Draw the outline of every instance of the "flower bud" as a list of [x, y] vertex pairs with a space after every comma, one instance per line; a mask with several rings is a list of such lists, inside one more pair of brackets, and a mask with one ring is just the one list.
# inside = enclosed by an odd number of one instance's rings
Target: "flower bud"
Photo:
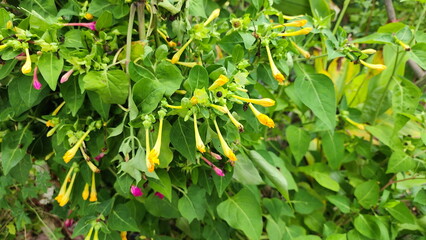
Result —
[[133, 196], [138, 197], [143, 195], [143, 194], [142, 190], [138, 187], [134, 185], [132, 185], [130, 191]]

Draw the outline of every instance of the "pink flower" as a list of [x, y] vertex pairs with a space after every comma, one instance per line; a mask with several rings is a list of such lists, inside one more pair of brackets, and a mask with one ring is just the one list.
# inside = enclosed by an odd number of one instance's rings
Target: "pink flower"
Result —
[[95, 160], [99, 162], [105, 155], [104, 151], [103, 153], [102, 151], [100, 154], [93, 158], [95, 159]]
[[224, 171], [219, 168], [215, 166], [213, 166], [213, 169], [217, 175], [222, 177], [225, 176]]
[[92, 21], [94, 22], [84, 23], [65, 23], [62, 25], [67, 26], [77, 26], [86, 27], [94, 31], [96, 31], [96, 21]]
[[35, 66], [33, 76], [33, 83], [32, 81], [33, 86], [36, 90], [40, 90], [42, 86], [43, 85], [39, 82], [37, 74], [38, 68], [39, 67]]
[[138, 187], [134, 185], [132, 185], [130, 191], [131, 192], [133, 196], [138, 197], [143, 195], [143, 194], [142, 190]]
[[164, 197], [164, 195], [159, 192], [156, 192], [154, 195], [161, 199], [165, 198]]
[[64, 83], [64, 82], [68, 81], [69, 78], [72, 74], [74, 70], [72, 69], [70, 70], [63, 75], [60, 80], [60, 83]]
[[211, 156], [217, 160], [221, 160], [222, 158], [219, 154], [212, 152], [210, 152]]
[[64, 225], [66, 228], [70, 228], [74, 223], [74, 220], [73, 219], [69, 219], [68, 218], [64, 221]]

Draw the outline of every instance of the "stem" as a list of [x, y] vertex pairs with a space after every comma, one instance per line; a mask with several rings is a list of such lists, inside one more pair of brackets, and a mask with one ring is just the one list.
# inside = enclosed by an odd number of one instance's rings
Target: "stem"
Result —
[[[132, 32], [134, 19], [136, 10], [134, 2], [131, 6], [129, 15], [129, 19], [127, 35], [126, 44], [126, 72], [129, 76], [129, 64], [131, 60], [131, 50]], [[131, 143], [132, 155], [134, 158], [135, 154], [135, 149], [134, 134], [134, 130], [132, 126], [130, 126], [130, 135], [132, 138]], [[129, 84], [128, 103], [128, 110], [130, 113], [132, 106], [131, 104], [132, 100], [132, 89], [131, 84]]]
[[138, 27], [139, 31], [139, 39], [140, 41], [144, 41], [146, 39], [145, 26], [145, 0], [141, 0], [140, 3], [137, 3], [138, 22], [139, 23]]
[[385, 0], [384, 2], [386, 10], [388, 17], [389, 22], [395, 22], [396, 20], [396, 16], [392, 1], [393, 0]]
[[350, 0], [345, 0], [342, 11], [341, 11], [338, 19], [335, 25], [332, 33], [334, 34], [332, 35], [335, 35], [337, 31], [338, 27], [339, 27], [344, 15], [345, 15], [345, 13], [350, 2]]
[[33, 211], [38, 219], [46, 228], [49, 233], [53, 239], [58, 240], [58, 239], [47, 224], [45, 223], [38, 213], [32, 206], [25, 202], [25, 203], [29, 209]]
[[424, 4], [423, 10], [419, 18], [416, 26], [415, 31], [416, 33], [419, 30], [420, 26], [423, 22], [424, 16], [425, 18], [426, 10], [426, 4]]
[[396, 176], [395, 174], [388, 182], [387, 184], [380, 189], [380, 191], [384, 191], [386, 188], [395, 183], [401, 182], [409, 180], [420, 179], [424, 179], [426, 178], [422, 178], [412, 177], [403, 179], [394, 181], [394, 180]]
[[157, 24], [158, 20], [157, 13], [157, 0], [152, 0], [151, 3], [151, 10], [152, 14], [151, 16], [152, 24], [151, 29], [154, 36], [156, 47], [160, 46], [161, 44], [159, 37], [159, 35], [157, 29]]

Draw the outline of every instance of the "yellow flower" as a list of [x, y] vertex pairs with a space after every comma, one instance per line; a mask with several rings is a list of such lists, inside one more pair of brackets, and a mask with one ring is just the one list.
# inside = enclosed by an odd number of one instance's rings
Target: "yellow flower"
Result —
[[386, 69], [387, 67], [385, 65], [381, 64], [374, 64], [368, 63], [362, 60], [360, 60], [360, 63], [367, 67], [368, 68], [375, 70], [382, 71]]
[[90, 13], [85, 13], [84, 18], [87, 20], [92, 20], [93, 19], [93, 15]]
[[170, 48], [173, 48], [177, 46], [177, 44], [175, 42], [171, 41], [169, 41], [169, 37], [163, 32], [161, 30], [157, 29], [157, 31], [161, 37], [165, 40]]
[[100, 172], [99, 168], [98, 168], [93, 164], [94, 163], [90, 161], [90, 157], [88, 161], [87, 159], [86, 162], [91, 170], [91, 171], [95, 173], [99, 173]]
[[46, 123], [46, 127], [54, 127], [55, 126], [51, 120], [48, 120]]
[[154, 164], [152, 164], [149, 160], [148, 156], [149, 156], [150, 149], [149, 136], [149, 128], [145, 128], [145, 132], [146, 148], [146, 153], [145, 160], [147, 168], [149, 172], [153, 172], [154, 170]]
[[306, 58], [309, 59], [310, 57], [310, 53], [299, 46], [295, 43], [296, 42], [291, 41], [292, 45], [296, 48], [298, 52]]
[[204, 23], [204, 26], [206, 26], [212, 21], [218, 17], [220, 13], [220, 9], [218, 9], [220, 8], [216, 9], [213, 11], [212, 12], [209, 17]]
[[290, 22], [283, 24], [278, 25], [273, 27], [273, 29], [279, 28], [282, 27], [301, 27], [305, 25], [306, 25], [307, 21], [308, 20], [302, 19], [301, 20], [297, 20], [292, 22]]
[[5, 44], [1, 45], [0, 46], [0, 51], [6, 48], [7, 47], [9, 46]]
[[93, 240], [99, 240], [99, 231], [100, 227], [101, 226], [97, 225], [95, 227], [94, 237]]
[[95, 180], [95, 172], [92, 172], [92, 181], [90, 195], [89, 201], [92, 202], [98, 201], [97, 200], [97, 194]]
[[85, 240], [90, 240], [91, 238], [92, 232], [93, 234], [94, 226], [92, 226], [89, 231], [88, 233], [84, 239]]
[[181, 56], [184, 51], [189, 45], [193, 40], [193, 38], [190, 38], [178, 51], [174, 54], [171, 60], [171, 61], [172, 64], [176, 64], [179, 60]]
[[166, 104], [165, 106], [173, 109], [182, 109], [183, 107], [182, 106], [178, 106]]
[[376, 53], [376, 50], [374, 49], [365, 49], [360, 51], [363, 53], [366, 54], [372, 54]]
[[244, 130], [244, 126], [239, 122], [235, 118], [231, 113], [227, 107], [225, 106], [218, 106], [220, 105], [211, 104], [210, 106], [214, 108], [223, 113], [226, 113], [230, 119], [233, 124], [238, 128], [240, 132], [243, 132]]
[[305, 16], [303, 15], [291, 16], [283, 15], [281, 16], [286, 20], [291, 20], [297, 18]]
[[6, 24], [6, 29], [12, 29], [13, 25], [13, 23], [10, 19]]
[[288, 84], [284, 83], [285, 78], [284, 76], [279, 70], [276, 66], [273, 60], [272, 55], [270, 50], [269, 45], [266, 45], [266, 49], [270, 66], [272, 73], [273, 77], [281, 84], [283, 84], [287, 85]]
[[89, 196], [89, 185], [90, 184], [86, 183], [84, 189], [82, 193], [82, 198], [85, 200], [87, 200]]
[[77, 174], [78, 173], [74, 171], [70, 184], [66, 191], [66, 192], [62, 198], [60, 198], [59, 204], [61, 207], [66, 205], [68, 202], [70, 198], [70, 194], [72, 190], [75, 180]]
[[67, 185], [70, 180], [71, 175], [75, 167], [75, 165], [73, 165], [68, 172], [63, 182], [59, 192], [55, 199], [59, 204], [66, 193]]
[[127, 231], [121, 231], [120, 234], [121, 240], [127, 240]]
[[237, 159], [235, 155], [226, 142], [223, 137], [217, 124], [216, 120], [214, 120], [214, 124], [221, 144], [221, 146], [225, 156], [229, 158], [229, 160], [234, 161], [238, 160]]
[[282, 37], [297, 36], [302, 35], [306, 35], [310, 33], [313, 29], [314, 28], [308, 27], [306, 28], [304, 28], [296, 31], [290, 32], [278, 33], [277, 35]]
[[221, 74], [218, 78], [218, 79], [207, 89], [211, 91], [226, 84], [229, 80], [229, 78], [224, 75]]
[[83, 142], [86, 137], [87, 137], [91, 130], [92, 129], [88, 129], [83, 135], [71, 149], [70, 149], [64, 154], [63, 159], [65, 162], [66, 163], [67, 163], [74, 157], [80, 146]]
[[148, 159], [149, 161], [152, 165], [157, 164], [158, 166], [159, 162], [159, 157], [161, 149], [162, 134], [163, 122], [163, 117], [160, 117], [159, 128], [158, 134], [156, 142], [154, 146], [151, 150], [148, 155]]
[[269, 98], [256, 99], [244, 98], [236, 95], [232, 95], [232, 97], [237, 99], [243, 101], [255, 104], [260, 105], [264, 107], [270, 107], [275, 105], [275, 101]]
[[29, 49], [27, 48], [25, 48], [26, 60], [23, 66], [22, 66], [21, 70], [23, 74], [27, 74], [31, 72], [32, 68], [31, 67], [31, 58], [29, 53]]
[[59, 105], [58, 106], [52, 113], [51, 115], [54, 116], [56, 116], [61, 109], [65, 104], [65, 101], [63, 102]]
[[194, 122], [194, 129], [196, 141], [196, 148], [202, 153], [206, 152], [205, 147], [205, 146], [202, 140], [198, 129], [196, 113], [193, 114]]
[[400, 40], [398, 39], [396, 39], [396, 43], [400, 45], [400, 46], [404, 48], [405, 51], [410, 51], [411, 49], [411, 47]]
[[260, 112], [250, 103], [249, 105], [252, 111], [253, 112], [260, 123], [270, 128], [274, 128], [275, 126], [275, 124], [273, 120], [266, 115]]

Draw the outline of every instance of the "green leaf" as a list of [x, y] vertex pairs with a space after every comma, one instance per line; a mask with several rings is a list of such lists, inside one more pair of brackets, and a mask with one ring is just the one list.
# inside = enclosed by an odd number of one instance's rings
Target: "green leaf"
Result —
[[98, 93], [104, 103], [115, 104], [122, 104], [126, 102], [128, 96], [129, 88], [129, 78], [127, 74], [120, 70], [110, 70], [106, 71], [91, 71], [86, 74], [83, 78], [84, 86], [85, 90], [94, 91]]
[[322, 186], [333, 191], [339, 191], [340, 187], [338, 183], [330, 176], [330, 170], [328, 166], [326, 164], [322, 163], [315, 163], [315, 164], [307, 166], [301, 167], [299, 167], [300, 171], [301, 171], [311, 176]]
[[369, 180], [356, 186], [354, 194], [358, 201], [360, 205], [367, 209], [368, 209], [376, 205], [378, 201], [379, 195], [379, 187], [377, 183], [373, 180]]
[[67, 107], [71, 110], [72, 116], [75, 116], [78, 111], [81, 107], [84, 101], [85, 97], [85, 93], [81, 94], [80, 91], [78, 84], [78, 81], [75, 81], [75, 79], [70, 80], [72, 81], [68, 81], [60, 85], [61, 93], [63, 97]]
[[205, 10], [206, 10], [205, 1], [203, 0], [191, 0], [187, 3], [188, 5], [186, 6], [189, 6], [189, 14], [196, 17], [197, 16], [207, 18], [207, 16]]
[[284, 233], [285, 223], [280, 219], [276, 221], [270, 216], [267, 215], [266, 217], [267, 221], [266, 227], [266, 231], [268, 235], [268, 239], [273, 240], [282, 240], [284, 235]]
[[296, 192], [294, 199], [294, 204], [296, 212], [300, 213], [305, 215], [310, 214], [316, 210], [320, 209], [323, 205], [321, 201], [306, 190], [301, 188], [298, 192]]
[[156, 80], [144, 78], [136, 83], [133, 88], [133, 95], [135, 103], [142, 109], [141, 112], [146, 114], [152, 112], [158, 105], [164, 96], [165, 90], [164, 86], [157, 81]]
[[178, 198], [177, 194], [173, 192], [172, 198], [171, 202], [165, 199], [160, 199], [156, 196], [153, 194], [147, 197], [145, 204], [146, 210], [151, 214], [154, 216], [158, 217], [169, 218], [176, 218], [180, 216], [178, 209]]
[[21, 2], [20, 7], [21, 7], [29, 11], [33, 11], [40, 15], [44, 17], [52, 16], [56, 16], [57, 12], [56, 6], [54, 0], [42, 0], [44, 1], [38, 0], [25, 0]]
[[388, 166], [386, 172], [387, 173], [391, 173], [404, 172], [413, 169], [416, 165], [416, 164], [412, 157], [408, 155], [408, 154], [401, 150], [398, 150], [393, 152], [388, 162]]
[[262, 219], [261, 210], [260, 206], [252, 192], [246, 188], [244, 188], [234, 196], [229, 198], [225, 201], [221, 203], [217, 206], [217, 210], [219, 217], [223, 219], [233, 228], [237, 229], [242, 230], [249, 239], [259, 239], [261, 235], [263, 226]]
[[313, 112], [327, 127], [330, 130], [334, 129], [336, 122], [335, 116], [336, 112], [336, 100], [333, 82], [326, 76], [322, 74], [316, 74], [308, 73], [304, 68], [299, 68], [295, 85], [296, 95], [304, 104], [310, 108]]
[[19, 183], [25, 183], [28, 179], [29, 173], [32, 168], [33, 165], [31, 160], [30, 155], [25, 155], [21, 161], [9, 171], [10, 175], [11, 176]]
[[267, 210], [272, 217], [277, 221], [283, 216], [292, 217], [294, 217], [294, 210], [286, 203], [281, 199], [275, 198], [262, 198], [262, 201], [263, 205]]
[[206, 191], [195, 185], [191, 185], [188, 190], [188, 193], [183, 195], [178, 202], [178, 208], [182, 216], [187, 219], [191, 223], [195, 219], [201, 220], [205, 218], [204, 217], [207, 205], [205, 195], [206, 195]]
[[344, 140], [345, 134], [330, 131], [326, 131], [321, 135], [322, 137], [322, 144], [325, 156], [327, 157], [328, 163], [331, 168], [335, 170], [339, 169], [342, 163], [342, 161], [344, 157]]
[[356, 39], [353, 41], [351, 42], [355, 43], [359, 43], [378, 44], [388, 44], [393, 43], [393, 38], [391, 33], [374, 33], [365, 37]]
[[283, 195], [286, 200], [289, 200], [288, 187], [287, 180], [279, 170], [268, 162], [257, 152], [251, 149], [250, 153], [250, 157], [252, 160], [274, 185], [277, 190]]
[[57, 83], [63, 67], [64, 63], [62, 57], [57, 58], [57, 54], [55, 53], [49, 52], [47, 53], [43, 53], [39, 59], [38, 63], [38, 67], [44, 79], [48, 84], [51, 89], [54, 90], [56, 89]]
[[187, 81], [192, 92], [196, 89], [208, 88], [209, 79], [209, 76], [207, 70], [203, 67], [199, 65], [195, 65], [190, 71], [189, 76]]
[[189, 162], [195, 163], [195, 154], [196, 148], [193, 122], [191, 121], [184, 122], [183, 118], [178, 118], [173, 125], [170, 134], [171, 138], [171, 142], [178, 152], [182, 154]]
[[418, 65], [424, 69], [426, 69], [426, 43], [418, 43], [411, 47], [411, 51], [409, 52], [410, 56]]
[[32, 134], [27, 127], [16, 131], [12, 131], [7, 133], [3, 138], [3, 142], [1, 146], [1, 157], [0, 159], [2, 163], [3, 171], [4, 175], [7, 175], [11, 169], [21, 162], [21, 160], [25, 157], [27, 149], [33, 139]]
[[8, 61], [4, 65], [0, 64], [0, 80], [8, 76], [14, 68], [18, 61], [17, 59], [12, 59], [14, 60]]
[[134, 179], [129, 176], [130, 175], [124, 174], [117, 178], [114, 184], [114, 188], [117, 192], [119, 194], [127, 198], [131, 196], [130, 189], [131, 186], [134, 181]]
[[390, 106], [391, 108], [391, 98], [390, 91], [388, 91], [383, 87], [377, 87], [367, 94], [367, 99], [364, 104], [362, 109], [362, 113], [361, 117], [363, 121], [368, 121], [366, 122], [374, 123], [376, 119], [386, 111]]
[[365, 215], [360, 214], [359, 216], [355, 218], [354, 223], [355, 229], [363, 235], [367, 237], [372, 239], [385, 240], [389, 240], [389, 232], [386, 226], [377, 216]]
[[218, 192], [218, 197], [220, 198], [231, 182], [233, 174], [233, 172], [227, 172], [223, 177], [216, 174], [213, 174], [213, 181], [216, 188], [217, 194]]
[[237, 157], [238, 161], [235, 162], [234, 168], [234, 172], [233, 177], [239, 182], [246, 185], [257, 185], [262, 184], [264, 183], [261, 177], [260, 176], [258, 171], [250, 160], [246, 155], [238, 154]]
[[[309, 0], [310, 5], [313, 16], [317, 19], [324, 19], [331, 14], [331, 11], [329, 6], [329, 2], [325, 0]], [[329, 25], [329, 20], [328, 23]]]
[[111, 13], [112, 12], [107, 11], [103, 11], [101, 15], [99, 17], [96, 22], [96, 28], [98, 31], [109, 27], [112, 26], [113, 22], [113, 17]]
[[398, 76], [396, 78], [396, 84], [393, 90], [392, 100], [392, 104], [394, 112], [397, 113], [414, 114], [417, 106], [418, 106], [420, 97], [422, 93], [420, 89], [413, 83], [405, 78]]
[[150, 179], [150, 186], [156, 191], [161, 193], [170, 201], [172, 201], [172, 187], [170, 177], [167, 172], [167, 171], [161, 169], [157, 169], [156, 172], [159, 178], [160, 179]]
[[228, 226], [224, 223], [222, 221], [216, 220], [209, 224], [205, 225], [204, 229], [203, 230], [203, 238], [207, 240], [226, 240], [230, 239], [229, 236], [228, 230]]
[[290, 148], [297, 165], [299, 164], [303, 157], [305, 155], [309, 148], [310, 140], [311, 140], [309, 134], [304, 130], [293, 125], [290, 125], [290, 126], [286, 128], [286, 136], [288, 143], [289, 141]]
[[138, 225], [135, 219], [133, 218], [131, 210], [125, 205], [127, 204], [120, 204], [116, 206], [115, 206], [110, 215], [108, 219], [108, 225], [111, 230], [122, 231], [139, 231]]
[[396, 204], [389, 205], [391, 204], [386, 204], [385, 207], [386, 211], [387, 211], [397, 220], [402, 223], [411, 224], [416, 224], [416, 219], [415, 217], [405, 204], [403, 202], [399, 202], [399, 203], [395, 205]]
[[156, 76], [158, 80], [165, 90], [165, 95], [167, 96], [171, 96], [175, 91], [179, 89], [183, 79], [183, 77], [178, 67], [171, 63], [166, 61], [162, 61], [161, 63], [157, 65], [156, 70]]
[[349, 213], [350, 211], [350, 201], [348, 197], [341, 195], [330, 195], [326, 197], [328, 201], [329, 201], [333, 204], [341, 211], [344, 213]]
[[99, 95], [93, 92], [89, 92], [87, 93], [92, 107], [96, 110], [95, 111], [99, 113], [103, 120], [107, 120], [108, 119], [110, 107], [112, 105], [102, 102], [102, 101]]
[[65, 37], [64, 43], [63, 45], [64, 47], [73, 48], [82, 48], [84, 47], [82, 37], [82, 32], [79, 30], [74, 29], [65, 33], [64, 37]]

